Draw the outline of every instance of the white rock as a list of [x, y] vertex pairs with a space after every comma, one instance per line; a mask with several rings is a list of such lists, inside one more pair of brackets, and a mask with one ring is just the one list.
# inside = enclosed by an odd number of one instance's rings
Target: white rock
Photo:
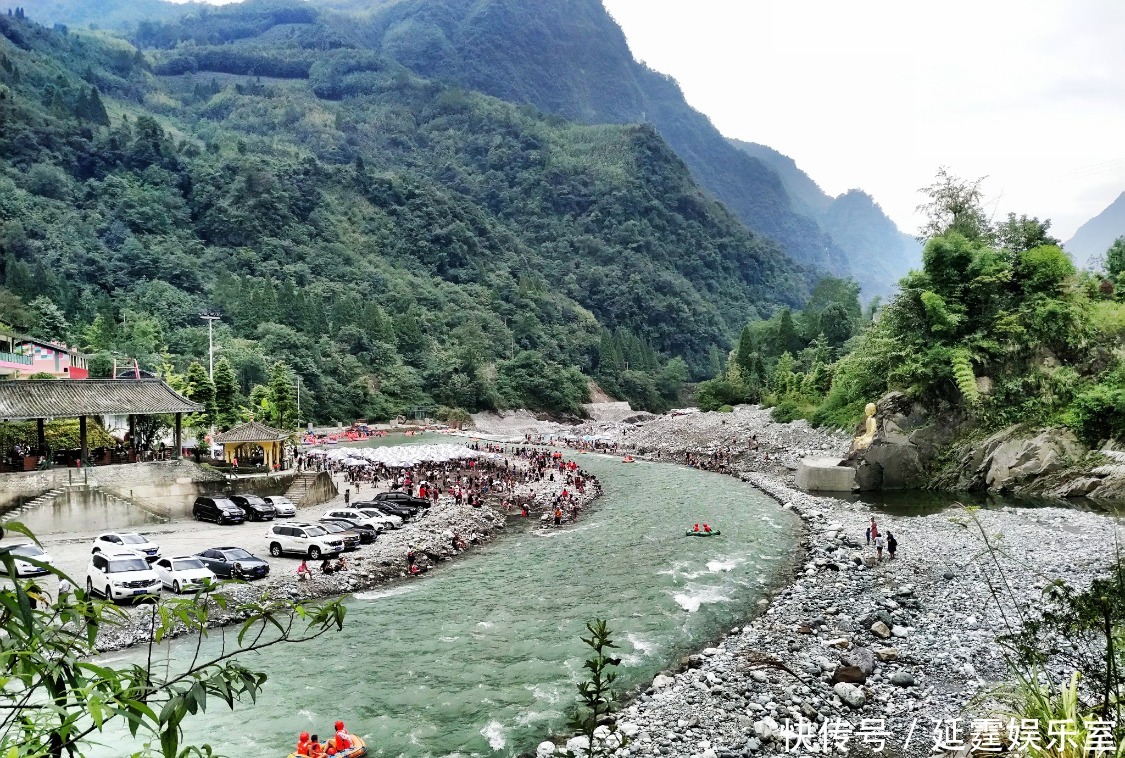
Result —
[[674, 678], [664, 675], [657, 675], [654, 679], [652, 685], [654, 689], [661, 690], [674, 684]]
[[639, 731], [640, 727], [636, 723], [622, 721], [618, 725], [618, 730], [626, 736], [629, 737], [634, 737]]
[[866, 703], [866, 697], [860, 688], [852, 684], [841, 682], [834, 685], [833, 690], [840, 699], [852, 708], [860, 708]]
[[536, 758], [548, 758], [554, 755], [555, 751], [555, 745], [548, 741], [544, 741], [537, 746], [536, 753]]
[[583, 735], [570, 738], [566, 744], [566, 750], [575, 754], [576, 755], [584, 755], [588, 751], [589, 745], [589, 741], [587, 737]]
[[909, 634], [909, 629], [906, 627], [898, 625], [894, 625], [891, 630], [891, 636], [898, 638], [906, 638]]

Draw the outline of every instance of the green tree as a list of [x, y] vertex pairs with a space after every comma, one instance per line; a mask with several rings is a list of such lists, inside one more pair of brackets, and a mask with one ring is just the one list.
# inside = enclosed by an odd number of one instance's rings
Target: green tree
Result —
[[929, 199], [917, 207], [917, 211], [925, 215], [926, 220], [919, 234], [919, 240], [926, 240], [945, 235], [950, 232], [956, 232], [970, 240], [988, 242], [994, 234], [983, 207], [983, 192], [981, 188], [984, 178], [965, 180], [955, 176], [945, 167], [941, 167], [933, 184], [918, 190]]
[[190, 414], [185, 420], [187, 426], [193, 433], [197, 439], [196, 456], [198, 458], [202, 443], [211, 426], [215, 421], [215, 402], [216, 396], [215, 387], [201, 363], [194, 360], [189, 366], [186, 374], [182, 382], [184, 396], [191, 400], [204, 406], [204, 412], [195, 414]]
[[1106, 256], [1106, 270], [1110, 277], [1117, 278], [1121, 276], [1125, 271], [1125, 235], [1117, 238], [1107, 251]]
[[234, 425], [238, 418], [237, 401], [238, 393], [236, 377], [229, 361], [224, 357], [215, 362], [214, 379], [214, 406], [215, 422], [220, 431], [226, 431]]
[[32, 319], [31, 330], [31, 336], [48, 340], [67, 340], [70, 332], [70, 324], [63, 312], [51, 299], [45, 296], [38, 296], [27, 305]]
[[295, 429], [297, 421], [296, 394], [294, 381], [288, 366], [279, 361], [271, 367], [267, 398], [269, 405], [269, 423], [276, 428], [286, 430]]
[[1016, 213], [1009, 213], [1006, 221], [997, 224], [995, 231], [996, 244], [1001, 248], [1016, 253], [1027, 251], [1037, 247], [1048, 245], [1059, 246], [1062, 242], [1048, 233], [1051, 225], [1050, 220], [1041, 221], [1036, 217], [1029, 217], [1023, 214], [1017, 218]]

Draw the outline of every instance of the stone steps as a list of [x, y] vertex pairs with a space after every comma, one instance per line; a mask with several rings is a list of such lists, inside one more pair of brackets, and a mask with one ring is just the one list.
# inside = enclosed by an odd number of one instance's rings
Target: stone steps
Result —
[[4, 523], [17, 520], [24, 514], [33, 509], [53, 504], [55, 500], [64, 494], [64, 488], [55, 488], [47, 491], [20, 506], [9, 511], [0, 516], [0, 523]]

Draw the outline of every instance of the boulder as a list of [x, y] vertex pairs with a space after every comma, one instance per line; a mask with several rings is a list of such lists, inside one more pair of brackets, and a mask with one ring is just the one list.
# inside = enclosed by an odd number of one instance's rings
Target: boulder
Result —
[[870, 630], [875, 636], [884, 639], [891, 637], [891, 629], [886, 624], [881, 621], [877, 621], [871, 625]]
[[566, 751], [578, 756], [586, 755], [589, 748], [589, 741], [586, 736], [582, 735], [570, 738], [566, 744]]
[[755, 735], [761, 742], [768, 742], [778, 734], [780, 730], [779, 723], [769, 716], [766, 717], [754, 723], [752, 728]]
[[555, 754], [555, 745], [547, 740], [538, 744], [536, 751], [536, 758], [549, 758]]
[[655, 677], [652, 683], [653, 688], [658, 691], [668, 687], [674, 684], [674, 678], [662, 674]]
[[837, 666], [832, 675], [831, 682], [836, 683], [841, 682], [855, 684], [865, 684], [868, 674], [858, 667], [854, 666]]
[[890, 392], [876, 403], [876, 416], [877, 428], [874, 439], [866, 449], [854, 451], [849, 455], [848, 463], [856, 468], [856, 487], [861, 490], [919, 488], [925, 483], [925, 466], [950, 433], [949, 424], [933, 424], [926, 411], [902, 392]]
[[834, 693], [846, 704], [850, 707], [856, 709], [862, 708], [866, 701], [866, 697], [862, 689], [852, 684], [841, 682], [835, 684], [833, 688]]
[[843, 665], [847, 667], [855, 667], [862, 671], [865, 676], [869, 676], [874, 672], [875, 664], [875, 653], [870, 649], [863, 647], [856, 647], [840, 655], [840, 660]]
[[891, 675], [890, 682], [895, 685], [901, 687], [910, 687], [915, 685], [916, 681], [913, 675], [906, 671], [900, 670]]
[[874, 650], [874, 653], [878, 660], [885, 662], [896, 660], [898, 658], [899, 652], [895, 647], [885, 647]]

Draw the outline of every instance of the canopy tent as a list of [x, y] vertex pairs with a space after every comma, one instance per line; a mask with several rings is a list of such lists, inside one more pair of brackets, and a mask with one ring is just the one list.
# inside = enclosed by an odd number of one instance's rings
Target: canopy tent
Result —
[[421, 463], [442, 463], [450, 461], [477, 458], [497, 458], [497, 455], [473, 450], [465, 446], [454, 444], [425, 444], [421, 445], [406, 445], [365, 448], [350, 447], [325, 449], [315, 447], [309, 454], [323, 456], [326, 460], [335, 461], [346, 467], [355, 467], [380, 464], [394, 468], [411, 468]]
[[291, 433], [273, 428], [256, 421], [251, 421], [216, 436], [212, 442], [223, 446], [224, 460], [231, 464], [237, 458], [249, 459], [257, 447], [263, 451], [263, 465], [270, 470], [275, 463], [281, 463], [284, 457], [284, 446]]

